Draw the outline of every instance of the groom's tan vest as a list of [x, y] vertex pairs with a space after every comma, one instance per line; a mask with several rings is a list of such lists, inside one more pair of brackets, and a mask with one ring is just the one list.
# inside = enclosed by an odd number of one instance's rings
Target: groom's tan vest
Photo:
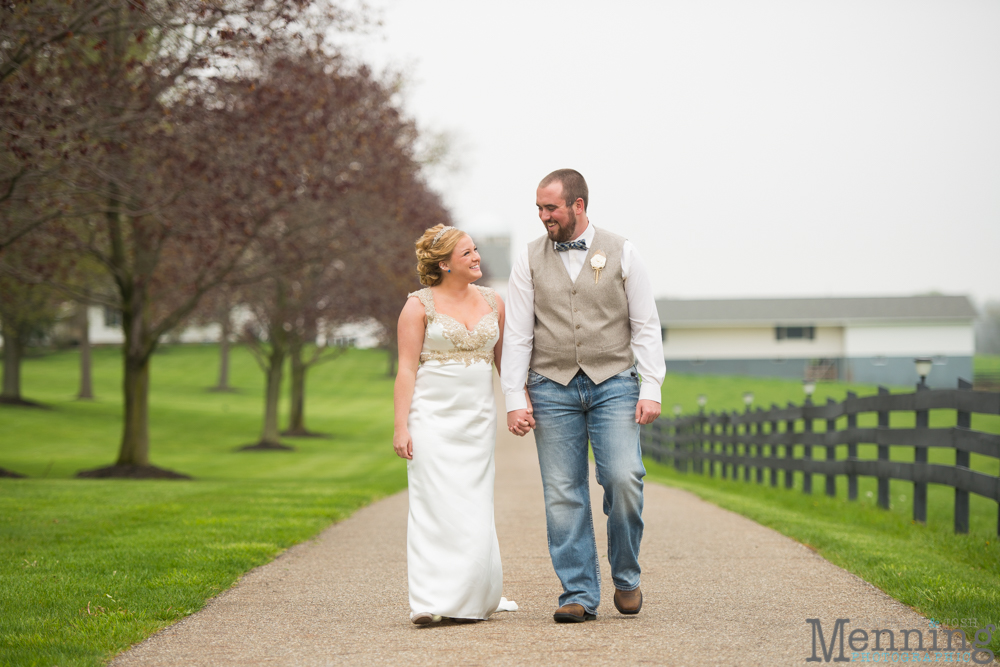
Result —
[[[534, 290], [534, 338], [530, 367], [533, 371], [566, 386], [580, 369], [597, 385], [634, 364], [628, 308], [621, 265], [622, 250], [625, 238], [596, 228], [594, 239], [576, 281], [572, 282], [551, 240], [546, 235], [530, 243], [528, 247], [528, 259]], [[603, 251], [607, 258], [597, 283], [591, 261], [596, 251]]]

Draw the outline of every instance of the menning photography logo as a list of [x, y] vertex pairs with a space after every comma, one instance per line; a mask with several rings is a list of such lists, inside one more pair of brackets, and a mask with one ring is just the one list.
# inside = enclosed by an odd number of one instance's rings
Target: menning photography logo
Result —
[[[806, 619], [806, 623], [811, 626], [812, 652], [805, 662], [895, 662], [899, 663], [942, 662], [988, 664], [996, 658], [989, 647], [997, 627], [993, 624], [986, 624], [976, 631], [971, 641], [962, 629], [949, 629], [932, 620], [925, 630], [916, 628], [892, 630], [887, 627], [876, 627], [870, 631], [860, 628], [847, 630], [851, 620], [847, 618], [836, 619], [827, 641], [820, 619]], [[850, 653], [845, 652], [845, 640]]]

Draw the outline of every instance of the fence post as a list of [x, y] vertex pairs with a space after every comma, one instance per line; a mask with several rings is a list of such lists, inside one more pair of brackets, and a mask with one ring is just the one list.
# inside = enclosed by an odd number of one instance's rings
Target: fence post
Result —
[[[967, 534], [969, 529], [969, 492], [956, 488], [955, 493], [954, 516], [954, 529], [955, 533]], [[968, 469], [970, 464], [970, 453], [956, 448], [956, 468], [963, 468]], [[971, 429], [971, 413], [959, 410], [957, 414], [957, 428], [966, 429]], [[960, 390], [968, 390], [972, 388], [972, 384], [960, 378], [957, 385]]]
[[[700, 439], [691, 446], [695, 449], [702, 455], [706, 454], [706, 450], [710, 450], [712, 446], [711, 439], [711, 425], [709, 424], [707, 415], [702, 415], [699, 420], [699, 427]], [[706, 462], [704, 458], [690, 458], [690, 466], [702, 465]]]
[[[723, 413], [719, 416], [722, 420], [721, 429], [723, 437], [727, 439], [735, 434], [735, 430], [728, 413]], [[727, 462], [723, 465], [729, 468], [725, 471], [722, 478], [736, 480], [737, 476], [736, 466], [731, 462]], [[721, 448], [725, 456], [733, 456], [734, 445], [730, 442], [723, 442]]]
[[[807, 413], [813, 405], [811, 396], [807, 395], [803, 405], [803, 430], [804, 434], [803, 455], [804, 464], [812, 460], [812, 448], [811, 444], [806, 444], [806, 440], [813, 431], [813, 419]], [[803, 492], [807, 494], [812, 494], [812, 478], [813, 476], [811, 471], [803, 471]]]
[[681, 417], [675, 417], [675, 439], [672, 451], [673, 456], [672, 461], [673, 466], [677, 472], [683, 472], [681, 468], [681, 458], [680, 453], [682, 446], [681, 442], [682, 438], [688, 437], [692, 430], [690, 424], [681, 424]]
[[[827, 473], [825, 481], [825, 491], [827, 496], [832, 497], [836, 497], [836, 475]], [[836, 445], [826, 445], [826, 460], [831, 463], [836, 460]], [[836, 431], [836, 418], [826, 419], [826, 434], [834, 434]], [[827, 398], [827, 404], [828, 406], [837, 404], [832, 398]], [[832, 435], [827, 435], [826, 438], [832, 438]]]
[[656, 420], [647, 428], [643, 429], [643, 433], [645, 434], [646, 442], [651, 442], [656, 447], [653, 451], [653, 457], [658, 463], [662, 462], [663, 444], [661, 431], [662, 425], [661, 420]]
[[[714, 453], [714, 444], [711, 439], [710, 432], [712, 428], [708, 423], [703, 408], [699, 412], [700, 418], [700, 428], [702, 435], [702, 439], [699, 443], [699, 448], [702, 452], [710, 455]], [[702, 459], [708, 467], [709, 477], [714, 477], [715, 473], [715, 468], [714, 461], [710, 458], [706, 459]], [[705, 431], [709, 432], [709, 437], [707, 441], [705, 439]]]
[[684, 472], [701, 473], [702, 460], [694, 458], [694, 453], [704, 450], [705, 446], [703, 439], [705, 432], [705, 423], [700, 412], [699, 412], [698, 419], [691, 427], [691, 434], [699, 436], [693, 439], [684, 446], [684, 450], [688, 455], [681, 464], [684, 468]]
[[[926, 523], [927, 499], [927, 487], [926, 482], [913, 482], [913, 520], [922, 523]], [[918, 409], [915, 414], [916, 420], [916, 429], [927, 429], [929, 425], [929, 410], [922, 410]], [[914, 457], [915, 464], [926, 464], [928, 460], [928, 448], [915, 446]], [[916, 387], [917, 393], [928, 389], [926, 382], [922, 380]]]
[[681, 472], [696, 472], [694, 461], [689, 455], [696, 449], [701, 448], [701, 434], [704, 426], [699, 415], [696, 420], [690, 427], [690, 434], [696, 437], [683, 445], [680, 450], [682, 457], [679, 462]]
[[[751, 447], [756, 447], [749, 442], [749, 440], [752, 434], [752, 424], [748, 421], [744, 423], [743, 432], [744, 437], [743, 450], [743, 454], [748, 463], [744, 465], [744, 481], [749, 482], [751, 478], [751, 468], [756, 466], [751, 466], [749, 462], [751, 455]], [[747, 415], [750, 414], [749, 406], [746, 411]]]
[[681, 459], [678, 455], [678, 450], [680, 446], [680, 436], [689, 429], [686, 427], [679, 426], [679, 418], [675, 418], [674, 423], [674, 429], [675, 439], [671, 447], [673, 468], [674, 467], [677, 472], [682, 472], [681, 467]]
[[668, 451], [669, 457], [669, 464], [677, 470], [677, 449], [679, 445], [679, 440], [685, 431], [679, 424], [679, 417], [674, 417], [672, 424], [673, 440], [671, 441], [671, 445]]
[[676, 439], [679, 434], [679, 429], [677, 425], [677, 418], [676, 416], [672, 419], [668, 419], [666, 425], [666, 434], [665, 438], [670, 440], [669, 446], [665, 446], [666, 459], [663, 465], [673, 466], [675, 462], [675, 458], [673, 455], [673, 451], [676, 446]]
[[[789, 461], [794, 460], [794, 445], [795, 419], [786, 420], [786, 434], [789, 434], [789, 438], [792, 442], [785, 445], [785, 458]], [[789, 489], [793, 488], [794, 482], [794, 471], [790, 468], [785, 470], [785, 487]], [[787, 407], [792, 408], [796, 407], [790, 401]]]
[[[770, 456], [773, 460], [778, 458], [778, 446], [774, 442], [779, 430], [778, 421], [773, 420], [769, 422], [769, 428], [772, 441], [770, 445]], [[770, 484], [773, 488], [778, 486], [778, 469], [772, 466], [770, 469]], [[771, 408], [772, 411], [777, 410], [778, 408], [777, 404], [772, 403]]]
[[[725, 413], [720, 413], [718, 424], [713, 429], [713, 434], [717, 436], [721, 436], [721, 438], [717, 443], [717, 448], [719, 452], [723, 457], [727, 456], [728, 445], [724, 440], [728, 432], [728, 425]], [[728, 479], [731, 471], [727, 460], [724, 457], [721, 463], [721, 475], [722, 479]]]
[[[724, 413], [720, 414], [718, 423], [712, 427], [713, 437], [722, 435], [723, 439], [727, 433], [727, 424], [724, 418]], [[713, 450], [717, 450], [724, 458], [726, 454], [727, 446], [725, 442], [721, 441], [716, 441], [713, 445]], [[727, 461], [723, 458], [720, 465], [721, 470], [720, 474], [722, 479], [728, 479], [728, 472]]]
[[[712, 447], [712, 425], [707, 422], [703, 410], [699, 428], [702, 436], [700, 440], [692, 445], [702, 455], [711, 453]], [[707, 460], [703, 458], [698, 458], [696, 464], [693, 458], [691, 465], [697, 466], [698, 474], [705, 475], [705, 465], [708, 464], [708, 477], [715, 475], [713, 471], [714, 465], [711, 460]], [[708, 438], [706, 441], [706, 432]]]
[[689, 472], [689, 465], [690, 459], [685, 456], [686, 453], [694, 450], [697, 445], [697, 441], [692, 438], [699, 437], [701, 427], [701, 423], [696, 419], [693, 423], [689, 423], [685, 428], [686, 434], [688, 441], [684, 443], [679, 443], [677, 449], [678, 458], [677, 459], [678, 470], [681, 472]]
[[[731, 442], [724, 443], [723, 447], [726, 452], [727, 456], [733, 457], [736, 453], [736, 444], [731, 440], [736, 434], [736, 428], [731, 419], [731, 415], [727, 412], [722, 414], [725, 421], [723, 423], [723, 432]], [[734, 461], [729, 461], [729, 478], [736, 482], [738, 478], [738, 468]]]
[[700, 427], [695, 419], [694, 421], [688, 421], [682, 428], [684, 437], [690, 441], [683, 445], [678, 441], [676, 448], [677, 457], [675, 459], [675, 467], [680, 472], [686, 472], [683, 466], [685, 465], [682, 451], [687, 450], [693, 450], [695, 444], [692, 438], [695, 437]]
[[[735, 458], [739, 455], [740, 444], [737, 440], [739, 427], [732, 421], [732, 417], [736, 412], [727, 413], [729, 421], [730, 447], [730, 455]], [[733, 481], [738, 481], [740, 474], [740, 464], [734, 460], [732, 464], [731, 472]]]
[[[758, 459], [756, 469], [756, 482], [759, 484], [763, 484], [763, 478], [764, 468], [762, 464], [763, 452], [764, 446], [758, 442], [755, 446], [755, 457]], [[754, 422], [754, 436], [761, 436], [763, 429], [763, 422], [759, 419]], [[760, 413], [762, 410], [758, 407], [756, 412]]]
[[[740, 443], [736, 441], [738, 434], [739, 427], [732, 421], [732, 415], [736, 413], [727, 413], [729, 416], [729, 429], [731, 442], [730, 445], [730, 454], [734, 457], [739, 456]], [[732, 479], [738, 482], [740, 469], [738, 463], [734, 461], [732, 469]]]
[[[889, 509], [889, 481], [888, 477], [878, 476], [878, 505], [884, 509]], [[878, 425], [879, 429], [889, 429], [889, 410], [880, 410], [878, 413]], [[889, 446], [878, 444], [878, 460], [883, 461], [889, 461]], [[880, 386], [878, 389], [878, 395], [884, 396], [890, 393], [887, 388]]]
[[[858, 485], [857, 476], [853, 471], [848, 474], [848, 500], [857, 500], [858, 494]], [[856, 436], [852, 435], [848, 444], [848, 460], [853, 461], [857, 461], [858, 455], [858, 445]], [[847, 429], [852, 430], [857, 429], [857, 412], [850, 412], [847, 417]], [[857, 393], [848, 390], [846, 398], [852, 400], [857, 398]]]
[[[724, 457], [726, 454], [726, 443], [715, 439], [717, 435], [725, 436], [727, 431], [727, 426], [725, 421], [720, 414], [719, 422], [711, 426], [713, 438], [712, 449], [716, 452]], [[720, 475], [722, 479], [727, 479], [728, 471], [726, 459], [720, 460]]]

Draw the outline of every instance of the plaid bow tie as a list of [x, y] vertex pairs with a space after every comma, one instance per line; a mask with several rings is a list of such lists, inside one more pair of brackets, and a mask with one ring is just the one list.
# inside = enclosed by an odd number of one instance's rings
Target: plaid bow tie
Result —
[[587, 250], [586, 240], [580, 239], [575, 241], [560, 243], [555, 243], [555, 249], [559, 252], [564, 252], [572, 249], [583, 250]]

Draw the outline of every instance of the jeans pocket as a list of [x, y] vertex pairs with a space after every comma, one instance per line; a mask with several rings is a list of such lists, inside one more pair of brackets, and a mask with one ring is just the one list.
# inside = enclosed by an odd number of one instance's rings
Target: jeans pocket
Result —
[[617, 376], [614, 377], [633, 382], [637, 385], [640, 383], [639, 373], [638, 375], [637, 367], [634, 365], [615, 375]]
[[538, 385], [547, 379], [543, 376], [529, 369], [527, 378], [526, 387], [533, 387]]

